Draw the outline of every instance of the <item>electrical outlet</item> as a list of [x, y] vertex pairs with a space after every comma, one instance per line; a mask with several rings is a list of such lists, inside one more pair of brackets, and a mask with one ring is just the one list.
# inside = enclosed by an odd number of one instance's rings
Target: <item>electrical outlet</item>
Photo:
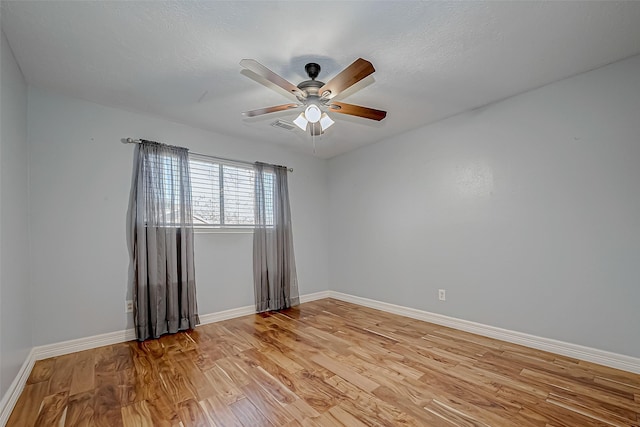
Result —
[[133, 312], [133, 301], [131, 300], [126, 300], [125, 303], [125, 311], [126, 313]]
[[444, 289], [439, 289], [438, 292], [438, 297], [440, 301], [445, 301], [446, 299], [446, 290]]

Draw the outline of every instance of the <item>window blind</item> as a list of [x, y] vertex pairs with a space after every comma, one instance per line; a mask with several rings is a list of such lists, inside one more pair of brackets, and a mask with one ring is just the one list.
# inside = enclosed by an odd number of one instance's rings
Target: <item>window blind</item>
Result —
[[[222, 161], [204, 156], [190, 154], [189, 158], [192, 190], [192, 199], [194, 223], [194, 227], [214, 227], [253, 228], [255, 224], [254, 213], [254, 196], [255, 174], [251, 166]], [[273, 205], [272, 200], [273, 188], [273, 174], [267, 174], [265, 185], [269, 190], [270, 195], [267, 199], [272, 201], [267, 210], [268, 221], [273, 224]]]

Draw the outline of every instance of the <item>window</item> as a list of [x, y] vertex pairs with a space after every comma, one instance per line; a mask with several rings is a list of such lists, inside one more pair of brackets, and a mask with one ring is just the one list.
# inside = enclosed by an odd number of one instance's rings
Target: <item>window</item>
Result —
[[[190, 154], [189, 158], [192, 190], [192, 199], [194, 227], [201, 228], [253, 228], [255, 223], [254, 214], [254, 195], [255, 173], [251, 166], [222, 161], [204, 156]], [[267, 197], [267, 223], [273, 224], [273, 210], [272, 197]], [[274, 182], [274, 174], [265, 174], [265, 186], [272, 194]]]

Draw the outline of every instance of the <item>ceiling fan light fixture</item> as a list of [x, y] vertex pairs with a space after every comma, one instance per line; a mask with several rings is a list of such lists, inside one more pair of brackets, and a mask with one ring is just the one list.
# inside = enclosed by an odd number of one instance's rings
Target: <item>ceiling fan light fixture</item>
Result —
[[322, 112], [321, 111], [319, 107], [314, 104], [310, 104], [305, 110], [304, 114], [306, 119], [307, 120], [312, 123], [316, 123], [320, 120]]
[[307, 126], [308, 122], [305, 116], [304, 112], [303, 112], [294, 120], [293, 121], [294, 124], [301, 129], [301, 130], [306, 131]]
[[335, 123], [326, 113], [322, 113], [320, 120], [320, 124], [321, 126], [323, 132]]
[[359, 58], [326, 83], [316, 80], [322, 67], [316, 63], [309, 63], [304, 67], [311, 80], [303, 81], [296, 86], [253, 59], [244, 59], [239, 63], [244, 68], [278, 87], [294, 94], [300, 103], [294, 104], [285, 104], [243, 112], [246, 117], [251, 117], [288, 110], [295, 108], [305, 108], [292, 123], [304, 132], [310, 132], [312, 137], [319, 136], [336, 122], [324, 110], [371, 120], [380, 121], [386, 117], [386, 111], [340, 102], [330, 101], [374, 72], [374, 68], [370, 61]]

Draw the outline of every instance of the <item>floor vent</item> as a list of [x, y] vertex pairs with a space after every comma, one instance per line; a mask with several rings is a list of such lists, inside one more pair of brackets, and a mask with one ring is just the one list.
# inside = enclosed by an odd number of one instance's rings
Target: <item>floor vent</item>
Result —
[[271, 126], [276, 127], [277, 127], [290, 131], [295, 129], [295, 125], [292, 123], [281, 120], [276, 120], [275, 122], [271, 123]]

